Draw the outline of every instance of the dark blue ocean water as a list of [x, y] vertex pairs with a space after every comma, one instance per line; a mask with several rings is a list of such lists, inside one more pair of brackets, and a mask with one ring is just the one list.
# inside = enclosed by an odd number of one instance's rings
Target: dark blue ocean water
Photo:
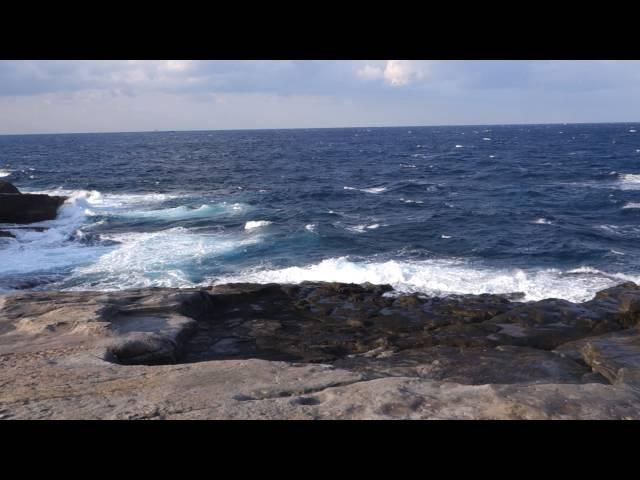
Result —
[[28, 288], [111, 289], [153, 285], [184, 286], [241, 280], [266, 281], [332, 280], [394, 284], [397, 289], [435, 294], [522, 291], [531, 299], [555, 296], [577, 300], [588, 298], [599, 289], [619, 281], [640, 279], [640, 135], [635, 124], [427, 127], [0, 136], [0, 175], [26, 192], [62, 193], [71, 197], [57, 221], [44, 222], [45, 233], [3, 226], [16, 234], [18, 239], [0, 239], [0, 289]]

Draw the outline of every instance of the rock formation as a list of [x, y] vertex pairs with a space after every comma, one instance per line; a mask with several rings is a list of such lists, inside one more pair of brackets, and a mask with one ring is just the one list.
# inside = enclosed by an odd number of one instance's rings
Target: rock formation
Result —
[[640, 287], [630, 282], [599, 292], [593, 300], [579, 304], [553, 299], [527, 303], [502, 295], [465, 295], [440, 298], [397, 294], [388, 286], [306, 282], [298, 285], [227, 284], [201, 289], [148, 289], [114, 292], [29, 292], [0, 296], [0, 418], [292, 418], [296, 419], [361, 418], [556, 419], [585, 418], [640, 419]]
[[20, 194], [20, 192], [15, 186], [8, 182], [4, 181], [0, 181], [0, 194]]
[[21, 194], [18, 189], [8, 182], [0, 181], [0, 223], [21, 224], [31, 223], [55, 219], [57, 215], [58, 209], [65, 201], [67, 197], [36, 194]]

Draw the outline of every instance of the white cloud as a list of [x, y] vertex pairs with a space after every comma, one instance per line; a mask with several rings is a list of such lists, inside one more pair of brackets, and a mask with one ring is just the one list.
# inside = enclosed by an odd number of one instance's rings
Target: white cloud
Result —
[[356, 75], [360, 78], [366, 80], [373, 80], [380, 79], [384, 77], [384, 72], [382, 68], [368, 64], [356, 71]]
[[421, 81], [427, 77], [428, 66], [426, 61], [401, 60], [389, 60], [377, 65], [372, 62], [368, 62], [363, 66], [356, 70], [356, 76], [361, 79], [367, 81], [380, 80], [389, 85], [396, 87], [404, 86]]
[[385, 82], [393, 86], [404, 86], [423, 79], [426, 75], [426, 66], [424, 61], [388, 60], [383, 73]]
[[86, 131], [224, 128], [282, 128], [287, 127], [499, 123], [533, 123], [549, 121], [637, 121], [640, 104], [640, 61], [413, 61], [403, 60], [303, 61], [190, 61], [177, 60], [107, 61], [0, 61], [0, 133], [60, 131]]

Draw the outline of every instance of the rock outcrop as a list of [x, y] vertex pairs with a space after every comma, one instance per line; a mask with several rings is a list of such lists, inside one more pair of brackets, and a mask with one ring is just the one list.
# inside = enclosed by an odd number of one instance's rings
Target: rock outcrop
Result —
[[0, 181], [0, 194], [20, 194], [20, 192], [15, 186], [8, 182], [4, 181]]
[[0, 223], [19, 224], [26, 224], [55, 219], [59, 208], [65, 201], [67, 197], [59, 196], [53, 196], [38, 194], [23, 194], [11, 184], [7, 182], [0, 182]]
[[527, 303], [502, 295], [466, 295], [441, 298], [395, 294], [389, 286], [305, 282], [297, 285], [228, 284], [201, 289], [148, 289], [114, 292], [31, 292], [0, 296], [0, 418], [354, 418], [495, 418], [499, 419], [640, 418], [640, 287], [630, 282], [598, 293], [593, 300], [579, 304], [552, 299]]

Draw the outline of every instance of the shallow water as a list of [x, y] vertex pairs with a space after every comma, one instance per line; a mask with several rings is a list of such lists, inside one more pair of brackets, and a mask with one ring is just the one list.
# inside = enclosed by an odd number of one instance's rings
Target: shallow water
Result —
[[0, 239], [0, 289], [115, 289], [146, 286], [190, 286], [232, 281], [286, 282], [308, 280], [389, 283], [401, 291], [422, 291], [429, 294], [524, 292], [528, 299], [556, 297], [585, 301], [598, 290], [626, 280], [640, 281], [640, 137], [634, 124], [438, 127], [5, 136], [0, 137], [0, 176], [25, 191], [70, 195], [57, 220], [40, 224], [49, 230], [37, 232], [5, 225], [0, 228], [12, 231], [18, 239]]

